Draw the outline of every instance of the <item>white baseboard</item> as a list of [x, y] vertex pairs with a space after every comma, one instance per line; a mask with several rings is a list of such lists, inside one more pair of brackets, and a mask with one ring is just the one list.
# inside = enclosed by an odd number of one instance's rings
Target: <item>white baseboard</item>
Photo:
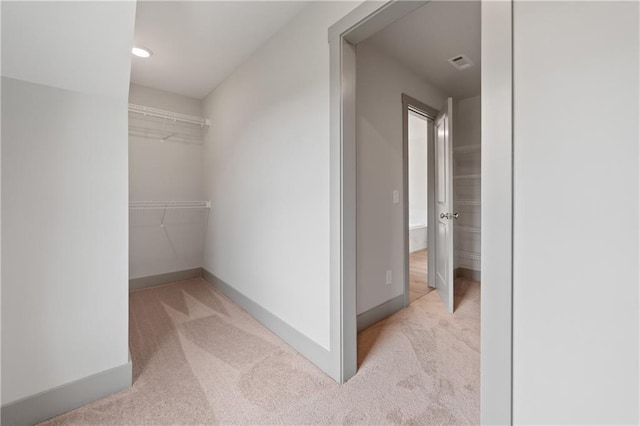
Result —
[[404, 295], [400, 295], [367, 311], [357, 315], [357, 330], [358, 332], [371, 326], [404, 308]]
[[220, 279], [210, 272], [203, 268], [202, 273], [203, 279], [220, 291], [240, 306], [252, 316], [279, 337], [285, 342], [316, 365], [328, 375], [335, 379], [331, 373], [331, 361], [330, 352], [261, 306]]
[[131, 279], [129, 281], [129, 291], [139, 290], [145, 288], [182, 281], [194, 278], [198, 278], [202, 276], [202, 268], [198, 268], [191, 269], [173, 272], [150, 276]]
[[460, 267], [455, 269], [454, 274], [454, 275], [457, 279], [458, 277], [480, 282], [481, 280], [481, 271], [465, 268]]

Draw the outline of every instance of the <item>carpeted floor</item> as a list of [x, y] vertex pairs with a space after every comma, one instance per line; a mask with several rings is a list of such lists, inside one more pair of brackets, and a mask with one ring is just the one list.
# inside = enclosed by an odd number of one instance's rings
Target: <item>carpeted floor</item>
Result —
[[461, 280], [456, 281], [456, 314], [448, 315], [435, 291], [418, 299], [408, 308], [358, 334], [358, 374], [344, 385], [339, 385], [270, 332], [236, 305], [200, 278], [132, 293], [130, 300], [130, 340], [134, 369], [134, 384], [131, 388], [48, 421], [48, 425], [70, 424], [155, 425], [173, 424], [479, 424], [479, 406], [480, 288], [478, 283]]

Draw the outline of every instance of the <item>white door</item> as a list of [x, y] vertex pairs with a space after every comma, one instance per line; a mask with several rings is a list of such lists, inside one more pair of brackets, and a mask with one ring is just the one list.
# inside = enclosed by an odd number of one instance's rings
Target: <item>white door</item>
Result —
[[435, 286], [442, 300], [449, 312], [453, 314], [454, 302], [453, 273], [453, 225], [454, 215], [453, 210], [452, 131], [452, 115], [453, 103], [452, 98], [449, 98], [436, 118], [435, 125], [436, 142], [435, 146], [436, 172], [436, 207], [435, 211], [436, 217], [435, 248]]

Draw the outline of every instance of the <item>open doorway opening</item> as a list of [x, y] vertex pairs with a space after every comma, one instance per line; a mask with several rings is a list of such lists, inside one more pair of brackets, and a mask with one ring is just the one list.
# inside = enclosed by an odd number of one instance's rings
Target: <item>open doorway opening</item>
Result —
[[[408, 371], [422, 386], [424, 401], [441, 402], [439, 384], [447, 383], [451, 399], [444, 403], [461, 423], [478, 423], [480, 419], [480, 2], [428, 2], [353, 44], [355, 57], [355, 198], [356, 315], [358, 330], [357, 368], [368, 369], [373, 361], [380, 368], [379, 354], [400, 352], [411, 354]], [[401, 382], [408, 377], [395, 377]], [[433, 421], [446, 422], [445, 417]]]
[[414, 109], [410, 109], [407, 114], [408, 141], [408, 200], [409, 219], [408, 223], [409, 241], [409, 304], [428, 293], [434, 286], [430, 286], [427, 278], [428, 270], [428, 161], [427, 149], [430, 140], [429, 129], [432, 125], [429, 118]]
[[439, 111], [406, 94], [402, 94], [403, 148], [403, 186], [405, 190], [405, 262], [406, 266], [405, 279], [405, 307], [435, 289], [435, 277], [434, 270], [429, 268], [429, 263], [433, 263], [433, 250], [429, 256], [429, 246], [434, 247], [434, 222], [433, 218], [434, 200], [434, 143], [435, 139], [434, 123]]
[[[482, 423], [507, 423], [511, 422], [512, 312], [512, 194], [511, 177], [512, 139], [512, 8], [510, 2], [477, 2], [475, 39], [480, 43], [480, 25], [482, 25], [482, 62], [476, 64], [478, 72], [482, 68], [481, 84], [483, 92], [481, 100], [476, 103], [482, 107], [482, 141], [487, 147], [480, 156], [482, 167], [482, 204], [477, 200], [469, 200], [482, 214], [482, 226], [491, 231], [482, 240], [482, 249], [486, 250], [484, 259], [472, 259], [483, 266], [483, 278], [489, 285], [482, 288], [482, 325]], [[338, 308], [333, 316], [332, 344], [339, 350], [335, 360], [339, 368], [339, 379], [344, 382], [355, 374], [364, 359], [361, 343], [368, 341], [356, 332], [362, 325], [362, 298], [358, 252], [362, 247], [358, 231], [362, 224], [358, 219], [357, 203], [362, 198], [357, 178], [363, 169], [356, 153], [359, 143], [356, 136], [368, 127], [356, 122], [361, 112], [363, 78], [360, 74], [362, 46], [387, 27], [426, 5], [446, 4], [460, 6], [463, 2], [389, 2], [380, 5], [366, 2], [329, 28], [331, 63], [331, 161], [332, 165], [331, 218], [332, 251], [331, 266], [332, 305]], [[421, 23], [422, 28], [444, 30], [430, 38], [404, 38], [394, 46], [398, 52], [404, 49], [404, 42], [419, 43], [449, 38], [443, 36], [445, 31], [469, 30], [471, 22], [460, 14], [452, 21], [437, 21], [431, 24]], [[475, 331], [480, 329], [480, 297], [476, 298]], [[429, 92], [421, 92], [422, 99], [428, 100]], [[431, 55], [427, 60], [436, 63]]]
[[[452, 314], [466, 293], [463, 280], [480, 282], [480, 175], [480, 116], [480, 2], [429, 2], [376, 31], [355, 45], [356, 67], [356, 179], [356, 292], [358, 329], [362, 330], [406, 306], [435, 287], [445, 308]], [[398, 113], [398, 102], [402, 99], [402, 114]]]

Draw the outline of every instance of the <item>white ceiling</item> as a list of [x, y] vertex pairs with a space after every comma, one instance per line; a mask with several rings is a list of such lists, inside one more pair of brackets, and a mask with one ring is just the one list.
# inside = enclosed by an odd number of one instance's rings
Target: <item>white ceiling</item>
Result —
[[130, 50], [132, 31], [134, 23], [134, 4], [130, 2], [45, 2], [1, 1], [1, 59], [3, 76], [35, 83], [84, 93], [126, 98], [129, 86]]
[[[480, 94], [480, 1], [450, 1], [432, 1], [394, 23], [365, 41], [372, 44], [433, 84], [444, 91], [446, 95], [458, 98], [464, 98]], [[475, 65], [468, 69], [459, 72], [447, 60], [459, 54], [466, 54]]]
[[200, 99], [204, 97], [290, 20], [305, 6], [306, 2], [282, 1], [215, 1], [209, 2], [187, 1], [138, 1], [137, 8], [134, 44], [151, 49], [154, 54], [150, 59], [132, 58], [131, 82]]

